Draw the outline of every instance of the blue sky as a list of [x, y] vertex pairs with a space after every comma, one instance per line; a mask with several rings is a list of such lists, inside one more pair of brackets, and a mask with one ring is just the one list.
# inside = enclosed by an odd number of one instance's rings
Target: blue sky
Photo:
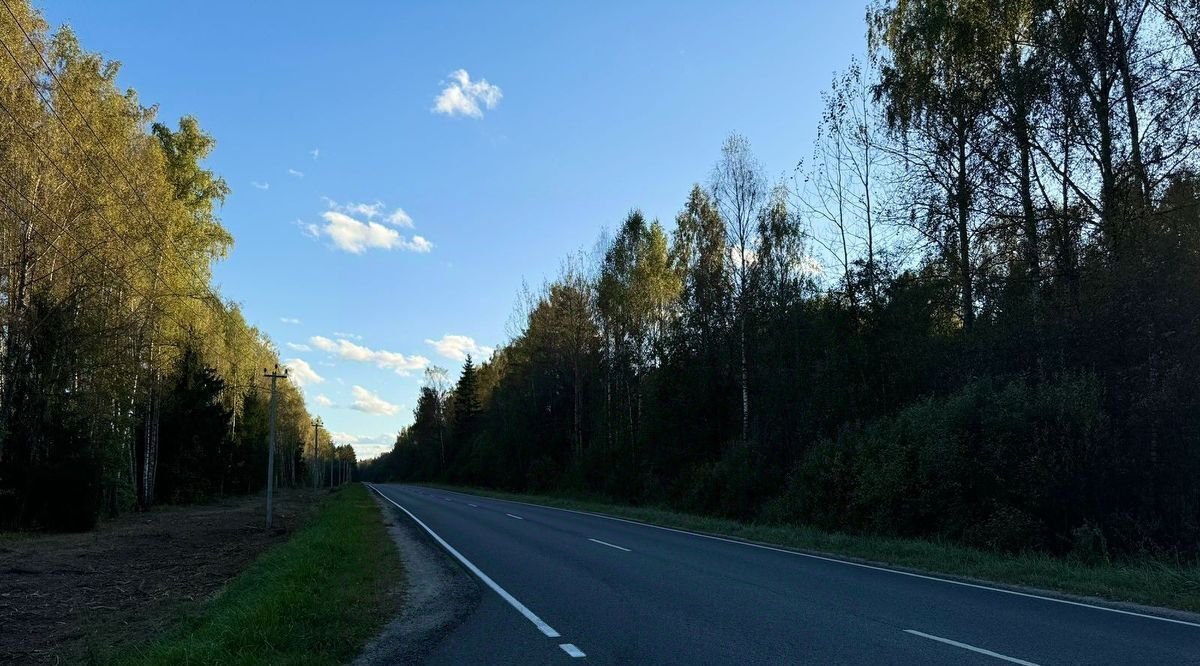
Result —
[[554, 274], [567, 254], [593, 246], [602, 228], [615, 226], [635, 206], [669, 225], [693, 183], [705, 181], [726, 134], [745, 133], [770, 174], [783, 176], [810, 153], [823, 88], [864, 46], [864, 4], [848, 3], [745, 2], [287, 3], [231, 2], [182, 3], [63, 1], [40, 5], [51, 25], [71, 24], [85, 47], [122, 62], [120, 82], [160, 108], [160, 119], [173, 124], [182, 114], [194, 114], [219, 143], [209, 163], [234, 190], [219, 214], [237, 242], [215, 273], [220, 290], [277, 344], [284, 359], [300, 359], [313, 373], [303, 387], [310, 409], [364, 457], [379, 452], [410, 419], [425, 362], [457, 370], [466, 336], [483, 352], [505, 341], [506, 323], [523, 279], [535, 286]]

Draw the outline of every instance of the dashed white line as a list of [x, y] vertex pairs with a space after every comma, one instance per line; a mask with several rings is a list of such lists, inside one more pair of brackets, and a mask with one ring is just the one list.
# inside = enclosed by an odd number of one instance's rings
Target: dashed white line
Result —
[[[1200, 628], [1200, 622], [1196, 622], [1066, 599], [935, 576], [817, 554], [775, 547], [768, 545], [675, 528], [593, 512], [562, 508], [522, 501], [489, 498], [498, 501], [588, 516], [636, 525], [759, 549], [771, 551], [853, 567], [877, 571], [964, 587], [1050, 602], [1152, 620]], [[468, 497], [472, 496], [465, 493], [455, 493]]]
[[567, 654], [574, 658], [581, 658], [587, 655], [574, 645], [570, 643], [565, 643], [559, 645]]
[[449, 544], [412, 513], [372, 485], [370, 487], [382, 497], [403, 511], [427, 532], [451, 554], [478, 577], [482, 581], [531, 622], [546, 636], [555, 639], [561, 635], [541, 619], [523, 604], [511, 595]]
[[478, 508], [478, 506], [476, 504], [468, 503], [469, 506], [474, 508]]
[[626, 552], [631, 552], [631, 550], [617, 545], [596, 539], [592, 538], [588, 538], [588, 540], [596, 543], [616, 549]]
[[515, 515], [510, 513], [506, 513], [507, 516], [520, 520], [524, 519], [520, 516]]
[[914, 635], [960, 648], [981, 654], [1012, 663], [1018, 664], [1024, 666], [1039, 666], [1033, 662], [1028, 661], [1008, 656], [992, 651], [956, 641], [940, 637], [907, 628], [904, 632]]

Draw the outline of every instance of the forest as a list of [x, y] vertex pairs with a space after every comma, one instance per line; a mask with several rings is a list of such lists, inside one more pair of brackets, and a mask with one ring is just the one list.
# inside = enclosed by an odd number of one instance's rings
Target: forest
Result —
[[[259, 490], [266, 484], [269, 383], [262, 374], [280, 363], [275, 346], [212, 286], [211, 268], [234, 243], [217, 215], [230, 188], [202, 164], [216, 143], [193, 118], [184, 116], [175, 127], [156, 121], [156, 107], [143, 105], [134, 91], [117, 89], [118, 64], [85, 50], [67, 27], [53, 32], [26, 1], [6, 0], [0, 14], [0, 276], [0, 528], [89, 529], [101, 517], [165, 502], [185, 502]], [[278, 401], [278, 483], [289, 485], [318, 481], [315, 460], [352, 459], [351, 447], [333, 447], [326, 432], [314, 427], [297, 387], [281, 380]]]
[[1089, 560], [1149, 556], [1194, 560], [1200, 552], [1200, 3], [1192, 0], [885, 0], [866, 9], [866, 57], [832, 76], [812, 151], [779, 178], [765, 173], [746, 138], [732, 133], [685, 197], [672, 225], [649, 219], [635, 208], [589, 250], [567, 257], [558, 276], [518, 295], [509, 340], [488, 359], [468, 359], [456, 378], [429, 368], [410, 425], [399, 433], [392, 451], [366, 464], [367, 479], [436, 481], [516, 491], [566, 493], [767, 523], [805, 524], [842, 532], [942, 539], [1000, 552], [1040, 552]]

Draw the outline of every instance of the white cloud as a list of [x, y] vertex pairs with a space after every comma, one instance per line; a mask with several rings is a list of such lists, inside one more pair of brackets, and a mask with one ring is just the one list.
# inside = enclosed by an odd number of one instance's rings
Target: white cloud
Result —
[[309, 153], [314, 161], [318, 159], [320, 155], [320, 151], [319, 148], [315, 148], [308, 152]]
[[319, 394], [314, 397], [313, 401], [318, 405], [327, 407], [333, 405], [333, 401], [324, 394]]
[[433, 250], [433, 244], [421, 236], [406, 237], [393, 227], [413, 228], [413, 220], [404, 210], [398, 207], [388, 213], [383, 202], [341, 204], [326, 198], [329, 209], [322, 214], [324, 226], [313, 224], [303, 225], [308, 234], [315, 237], [328, 236], [339, 249], [359, 255], [370, 248], [398, 249], [421, 253], [427, 253]]
[[363, 387], [356, 385], [351, 388], [354, 400], [350, 408], [355, 410], [374, 415], [394, 415], [401, 409], [400, 405], [387, 402], [374, 393]]
[[402, 209], [398, 207], [394, 211], [385, 218], [386, 222], [394, 226], [409, 228], [413, 228], [413, 222], [410, 216]]
[[412, 371], [424, 369], [429, 363], [429, 359], [419, 355], [406, 356], [400, 353], [383, 350], [375, 350], [354, 343], [345, 339], [332, 340], [321, 336], [314, 336], [308, 341], [316, 348], [335, 354], [341, 358], [354, 361], [372, 363], [379, 367], [390, 369], [402, 375]]
[[339, 332], [335, 331], [333, 334], [335, 337], [359, 340], [362, 340], [362, 336], [358, 334], [347, 332]]
[[251, 185], [256, 188], [262, 190], [269, 190], [270, 184], [266, 182], [251, 181]]
[[376, 435], [356, 435], [344, 432], [330, 432], [331, 440], [341, 445], [347, 444], [353, 446], [357, 457], [360, 461], [377, 456], [393, 448], [397, 436], [393, 433], [383, 433]]
[[304, 178], [304, 173], [290, 167], [287, 171], [288, 175], [298, 178]]
[[297, 325], [302, 323], [300, 319], [294, 318], [283, 317], [279, 320], [283, 323]]
[[489, 358], [494, 350], [494, 348], [478, 345], [473, 338], [462, 335], [445, 334], [440, 340], [425, 339], [426, 343], [432, 345], [441, 356], [463, 362], [470, 353], [476, 360]]
[[284, 364], [290, 371], [289, 377], [298, 385], [303, 386], [310, 384], [319, 384], [325, 381], [318, 373], [314, 371], [308, 363], [302, 359], [294, 358], [284, 362]]
[[445, 86], [435, 101], [432, 112], [451, 116], [458, 115], [479, 118], [484, 116], [480, 105], [489, 110], [495, 108], [502, 98], [502, 90], [485, 79], [472, 81], [467, 71], [462, 68], [449, 74], [449, 80], [442, 82]]
[[402, 208], [396, 207], [391, 213], [387, 213], [387, 205], [377, 199], [374, 203], [356, 203], [352, 202], [341, 204], [327, 197], [323, 197], [328, 206], [332, 210], [354, 216], [362, 217], [371, 220], [378, 218], [385, 223], [397, 227], [413, 228], [413, 220]]
[[334, 211], [327, 211], [321, 215], [328, 224], [319, 231], [328, 236], [338, 248], [348, 252], [359, 254], [370, 248], [392, 249], [400, 245], [404, 239], [395, 230], [374, 222], [363, 223], [347, 215]]
[[299, 343], [288, 342], [286, 345], [291, 350], [299, 352], [306, 352], [311, 351], [311, 348], [307, 345]]

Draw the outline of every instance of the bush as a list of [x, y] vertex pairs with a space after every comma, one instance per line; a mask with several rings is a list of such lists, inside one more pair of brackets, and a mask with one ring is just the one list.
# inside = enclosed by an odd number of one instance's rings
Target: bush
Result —
[[1088, 376], [1071, 376], [1034, 386], [1022, 378], [1003, 383], [977, 381], [950, 395], [926, 398], [894, 414], [815, 442], [789, 477], [785, 491], [766, 505], [762, 515], [766, 520], [805, 522], [827, 529], [899, 536], [938, 536], [1005, 552], [1072, 548], [1073, 536], [1065, 530], [1055, 535], [1048, 525], [1077, 525], [1100, 511], [1095, 498], [1102, 495], [1112, 446], [1097, 380]]

